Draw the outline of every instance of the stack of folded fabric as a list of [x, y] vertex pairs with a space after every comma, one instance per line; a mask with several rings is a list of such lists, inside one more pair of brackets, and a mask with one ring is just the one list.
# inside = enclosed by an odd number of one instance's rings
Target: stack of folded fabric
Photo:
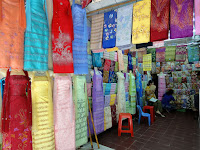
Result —
[[117, 83], [111, 83], [111, 87], [110, 94], [115, 94], [116, 84]]
[[116, 101], [116, 94], [111, 94], [110, 97], [110, 106], [114, 105]]
[[108, 107], [110, 105], [111, 95], [105, 95], [105, 98], [104, 107]]
[[104, 51], [103, 54], [103, 58], [105, 59], [109, 59], [109, 52]]
[[110, 95], [111, 85], [111, 83], [106, 83], [105, 94], [106, 95]]

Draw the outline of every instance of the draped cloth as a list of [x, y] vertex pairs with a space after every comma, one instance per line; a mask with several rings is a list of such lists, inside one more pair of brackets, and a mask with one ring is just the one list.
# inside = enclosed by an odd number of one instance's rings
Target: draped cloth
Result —
[[195, 0], [195, 27], [196, 33], [194, 34], [199, 35], [200, 35], [200, 10], [199, 12], [200, 8], [200, 0]]
[[171, 0], [170, 7], [170, 39], [181, 38], [188, 37], [192, 37], [193, 35], [193, 0]]
[[92, 0], [82, 0], [82, 8], [84, 8], [92, 2]]
[[104, 14], [96, 14], [98, 15], [93, 15], [92, 17], [91, 32], [91, 41], [90, 39], [91, 45], [91, 49], [93, 50], [97, 49], [101, 49], [102, 47], [103, 30], [104, 18]]
[[1, 50], [0, 57], [0, 68], [10, 68], [10, 67], [14, 69], [23, 69], [24, 65], [23, 61], [24, 53], [24, 33], [26, 26], [26, 20], [24, 4], [24, 0], [17, 1], [9, 0], [1, 0], [0, 3], [0, 46], [1, 44], [0, 52]]
[[87, 135], [87, 125], [88, 107], [87, 92], [86, 77], [84, 76], [79, 76], [75, 75], [73, 79], [73, 98], [75, 105], [76, 121], [75, 119], [76, 125], [75, 137], [76, 139], [76, 147], [78, 147], [87, 143], [88, 140]]
[[94, 124], [97, 135], [98, 134], [104, 131], [104, 102], [103, 85], [103, 81], [102, 77], [100, 73], [95, 72], [95, 69], [94, 71], [93, 81], [92, 98], [92, 104], [93, 110], [92, 108], [93, 114]]
[[3, 135], [3, 139], [2, 148], [6, 150], [8, 149], [15, 150], [19, 148], [19, 147], [23, 147], [24, 149], [28, 149], [32, 150], [32, 143], [31, 145], [32, 139], [31, 134], [32, 118], [31, 97], [31, 89], [28, 74], [25, 70], [24, 72], [25, 76], [23, 75], [10, 75], [10, 71], [8, 69], [5, 84], [3, 100], [2, 109], [1, 128]]
[[138, 54], [138, 63], [142, 63], [143, 61], [143, 55], [145, 55], [147, 53], [146, 48], [140, 48], [140, 50], [139, 48], [137, 52]]
[[199, 49], [200, 51], [199, 46], [198, 44], [196, 45], [187, 45], [188, 57], [188, 61], [190, 62], [199, 61]]
[[132, 42], [133, 44], [148, 43], [150, 40], [150, 22], [151, 4], [151, 0], [143, 0], [133, 4], [133, 19], [132, 36]]
[[48, 72], [46, 72], [46, 76], [37, 76], [33, 75], [32, 80], [31, 86], [32, 104], [32, 131], [32, 141], [33, 139], [32, 145], [34, 150], [42, 149], [42, 148], [46, 149], [50, 149], [54, 150], [55, 149], [54, 132], [54, 125], [53, 112], [53, 108], [52, 93], [51, 80]]
[[151, 0], [151, 42], [164, 40], [168, 38], [169, 24], [169, 10], [170, 0]]
[[119, 71], [125, 70], [124, 69], [124, 64], [123, 55], [121, 50], [119, 50], [118, 53], [118, 67]]
[[136, 112], [136, 88], [135, 77], [131, 71], [129, 74], [130, 79], [129, 84], [129, 88], [130, 102], [130, 106], [129, 113], [133, 114], [133, 116]]
[[102, 67], [101, 56], [100, 58], [100, 53], [92, 53], [92, 63], [94, 67]]
[[74, 73], [73, 63], [72, 46], [72, 42], [74, 38], [73, 29], [73, 25], [72, 14], [70, 4], [68, 0], [64, 1], [62, 1], [62, 5], [60, 5], [60, 1], [58, 0], [53, 0], [53, 11], [52, 30], [52, 41], [53, 61], [53, 68], [54, 73]]
[[143, 95], [142, 82], [142, 78], [141, 74], [137, 71], [136, 72], [136, 85], [137, 99], [137, 104], [141, 106], [142, 108], [143, 106], [143, 100], [142, 99]]
[[165, 49], [165, 61], [174, 61], [175, 59], [176, 46], [167, 46]]
[[116, 46], [120, 48], [121, 50], [121, 48], [126, 49], [131, 46], [131, 36], [132, 20], [132, 13], [133, 9], [132, 4], [126, 6], [119, 8], [118, 7], [117, 14], [117, 27], [116, 42]]
[[186, 46], [182, 45], [183, 46], [176, 46], [176, 61], [179, 62], [185, 62], [186, 58]]
[[70, 149], [75, 149], [75, 114], [74, 103], [72, 97], [72, 84], [71, 77], [70, 75], [66, 76], [59, 76], [57, 73], [54, 79], [54, 92], [53, 96], [54, 108], [54, 121], [55, 137], [55, 141], [56, 149], [64, 149], [67, 147]]
[[152, 65], [152, 58], [151, 54], [146, 54], [144, 55], [143, 56], [143, 71], [151, 71]]
[[115, 47], [116, 42], [116, 38], [117, 22], [117, 10], [114, 10], [104, 13], [104, 20], [103, 35], [103, 40], [102, 42], [103, 48], [111, 48]]
[[152, 62], [156, 62], [156, 48], [148, 48], [147, 50], [147, 54], [152, 54]]
[[160, 47], [162, 48], [156, 48], [156, 62], [165, 62], [165, 47]]
[[74, 41], [72, 42], [73, 54], [74, 70], [74, 74], [88, 74], [88, 65], [87, 48], [88, 37], [87, 30], [87, 22], [86, 13], [86, 9], [82, 9], [81, 5], [75, 4], [74, 0], [73, 0], [72, 9], [73, 24], [74, 34]]
[[164, 94], [165, 94], [166, 90], [166, 86], [165, 75], [163, 74], [159, 74], [158, 77], [158, 99], [161, 101]]
[[112, 120], [111, 111], [111, 107], [109, 106], [107, 107], [105, 107], [104, 110], [104, 130], [106, 130], [112, 127]]

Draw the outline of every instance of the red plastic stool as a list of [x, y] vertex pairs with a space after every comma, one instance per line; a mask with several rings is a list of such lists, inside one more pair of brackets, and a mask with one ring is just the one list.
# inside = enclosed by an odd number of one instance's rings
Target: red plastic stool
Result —
[[144, 106], [143, 108], [143, 112], [147, 112], [147, 110], [150, 110], [151, 122], [152, 124], [155, 120], [155, 115], [154, 106]]
[[[135, 136], [133, 134], [133, 126], [132, 115], [129, 113], [121, 113], [119, 114], [118, 129], [118, 136], [121, 136], [121, 133], [131, 133], [131, 137]], [[123, 118], [127, 118], [128, 120], [128, 126], [122, 126], [122, 120]], [[127, 128], [130, 130], [122, 130], [122, 128]]]

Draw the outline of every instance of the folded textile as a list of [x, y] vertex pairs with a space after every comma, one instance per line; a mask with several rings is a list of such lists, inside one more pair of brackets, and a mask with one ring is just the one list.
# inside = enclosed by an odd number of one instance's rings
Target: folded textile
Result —
[[179, 62], [185, 62], [186, 58], [186, 49], [187, 49], [185, 45], [181, 45], [183, 46], [176, 46], [176, 61]]
[[165, 61], [174, 61], [175, 60], [176, 46], [167, 46], [165, 50]]
[[163, 47], [159, 48], [156, 48], [156, 62], [165, 62], [165, 48]]
[[111, 96], [109, 95], [105, 95], [105, 98], [104, 107], [108, 107], [110, 104]]
[[110, 106], [114, 105], [116, 100], [116, 94], [111, 94], [110, 97]]

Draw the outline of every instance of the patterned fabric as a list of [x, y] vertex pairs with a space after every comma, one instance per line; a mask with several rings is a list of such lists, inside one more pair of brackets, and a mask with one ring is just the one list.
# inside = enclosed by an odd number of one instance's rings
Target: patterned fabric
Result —
[[163, 47], [161, 48], [156, 48], [156, 62], [165, 62], [165, 48]]
[[[89, 55], [88, 53], [88, 69], [91, 69], [92, 65], [92, 55]], [[89, 71], [88, 72], [89, 74]]]
[[190, 62], [199, 61], [199, 52], [200, 48], [199, 50], [199, 45], [189, 45], [187, 46], [188, 56], [188, 61]]
[[115, 61], [111, 61], [110, 71], [114, 71], [115, 69]]
[[111, 94], [110, 97], [110, 106], [113, 106], [115, 104], [116, 98], [117, 95], [115, 94]]
[[103, 81], [104, 83], [108, 83], [109, 77], [109, 71], [103, 71]]
[[148, 43], [150, 40], [150, 20], [151, 4], [151, 0], [143, 0], [133, 4], [133, 21], [132, 38], [132, 42], [133, 44]]
[[146, 53], [146, 48], [140, 48], [140, 50], [139, 48], [137, 52], [138, 54], [138, 63], [142, 63], [143, 61], [143, 55], [147, 54]]
[[116, 39], [117, 22], [117, 10], [112, 10], [112, 11], [104, 13], [104, 22], [103, 37], [103, 44], [102, 42], [103, 48], [111, 48], [115, 47]]
[[102, 67], [101, 56], [100, 58], [100, 53], [92, 53], [92, 65], [95, 67]]
[[109, 106], [107, 107], [105, 107], [104, 110], [104, 130], [106, 130], [112, 127], [112, 120], [111, 111], [111, 107]]
[[[26, 10], [27, 26], [25, 35], [24, 62], [24, 69], [30, 71], [37, 70], [41, 71], [45, 71], [48, 70], [48, 55], [49, 35], [49, 27], [47, 18], [47, 13], [46, 0], [38, 0], [30, 1], [32, 0], [27, 0], [26, 3]], [[39, 12], [39, 15], [36, 15], [35, 12]], [[45, 6], [45, 9], [42, 8]]]
[[167, 46], [165, 50], [165, 61], [174, 61], [175, 59], [176, 46]]
[[170, 0], [151, 0], [151, 42], [155, 41], [159, 41], [163, 40], [168, 39], [169, 23], [169, 8]]
[[171, 0], [170, 5], [170, 39], [181, 38], [188, 37], [192, 37], [193, 35], [193, 0]]
[[111, 95], [105, 95], [105, 98], [104, 107], [108, 107], [110, 105]]
[[152, 62], [156, 62], [156, 48], [148, 48], [147, 50], [147, 54], [152, 54]]
[[91, 41], [88, 41], [87, 46], [87, 53], [91, 55], [90, 42]]
[[120, 71], [124, 70], [124, 64], [123, 55], [121, 50], [119, 50], [118, 53], [118, 61], [119, 69]]
[[143, 55], [143, 71], [151, 71], [152, 65], [152, 58], [151, 54], [145, 54], [147, 55]]
[[195, 0], [195, 29], [196, 33], [195, 31], [196, 35], [200, 35], [200, 10], [199, 12], [200, 8], [200, 0]]
[[123, 47], [123, 48], [125, 47], [129, 47], [131, 44], [131, 35], [132, 19], [132, 14], [133, 8], [131, 4], [130, 5], [119, 8], [118, 7], [117, 16], [117, 27], [116, 42], [116, 46], [120, 48]]
[[176, 61], [179, 62], [185, 62], [186, 58], [186, 46], [177, 46], [176, 49]]
[[110, 95], [111, 87], [111, 83], [104, 83], [106, 84], [105, 91], [105, 95]]
[[24, 51], [24, 32], [26, 28], [26, 18], [25, 13], [24, 2], [23, 0], [19, 1], [7, 0], [1, 0], [0, 5], [0, 46], [1, 44], [0, 52], [1, 50], [0, 57], [0, 68], [6, 68], [19, 69], [23, 69], [24, 65], [23, 63]]
[[163, 74], [159, 75], [158, 76], [158, 99], [161, 101], [164, 94], [165, 94], [166, 90], [166, 86], [165, 75]]
[[73, 53], [74, 70], [74, 74], [88, 74], [88, 66], [87, 49], [87, 43], [88, 41], [87, 26], [86, 9], [82, 9], [81, 5], [75, 4], [74, 0], [73, 2], [72, 7], [73, 26], [74, 35], [74, 39], [72, 43]]
[[101, 49], [102, 47], [103, 31], [104, 18], [104, 14], [103, 13], [101, 14], [93, 15], [92, 17], [91, 32], [91, 41], [90, 39], [91, 44], [91, 48], [92, 50], [95, 49], [93, 50], [97, 49]]
[[[3, 103], [2, 98], [2, 92], [3, 94], [2, 89], [2, 85], [1, 87], [2, 83], [2, 80], [0, 80], [0, 112], [2, 112], [2, 101]], [[2, 143], [2, 133], [0, 133], [0, 143]], [[2, 122], [1, 120], [0, 123]]]
[[118, 72], [119, 70], [119, 63], [117, 62], [115, 62], [115, 70], [113, 71]]
[[111, 52], [109, 52], [109, 59], [113, 61], [115, 60], [115, 52], [113, 51]]
[[112, 47], [114, 48], [109, 48], [105, 49], [108, 51], [106, 52], [118, 51], [120, 49], [118, 47]]
[[128, 66], [129, 70], [132, 70], [133, 69], [132, 56], [129, 52], [128, 55]]
[[142, 98], [143, 96], [142, 83], [142, 79], [141, 75], [137, 70], [136, 75], [136, 84], [137, 98], [137, 104], [141, 106], [142, 108], [143, 106], [143, 102]]
[[110, 70], [111, 60], [106, 59], [104, 65], [104, 71], [109, 71]]
[[54, 79], [54, 88], [53, 92], [54, 92], [53, 96], [54, 108], [54, 119], [55, 139], [55, 143], [56, 149], [64, 149], [67, 147], [69, 147], [71, 149], [75, 149], [75, 110], [73, 101], [72, 96], [72, 84], [71, 77], [70, 75], [66, 76], [58, 76], [58, 74], [57, 73]]
[[109, 71], [109, 78], [108, 83], [116, 83], [117, 81], [117, 76], [115, 72], [113, 71]]

